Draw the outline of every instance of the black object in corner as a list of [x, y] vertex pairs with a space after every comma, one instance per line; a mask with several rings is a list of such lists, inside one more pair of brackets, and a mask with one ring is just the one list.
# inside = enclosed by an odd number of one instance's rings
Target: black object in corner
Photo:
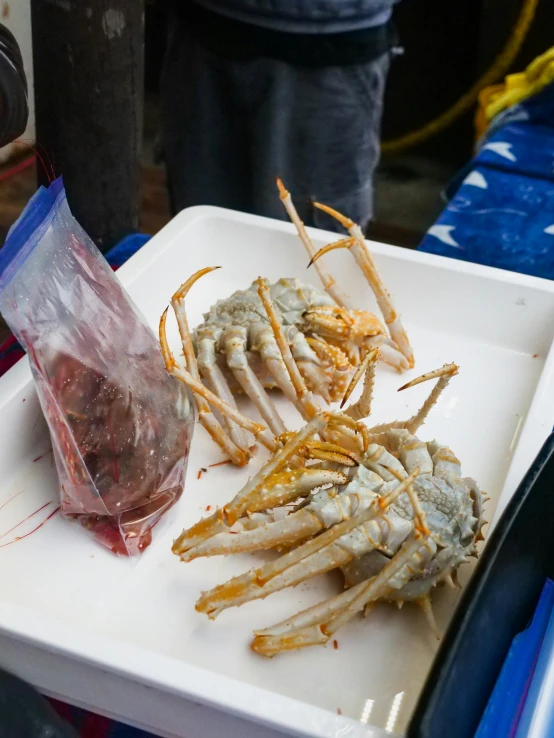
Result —
[[554, 578], [554, 433], [548, 439], [511, 500], [490, 536], [480, 561], [461, 599], [436, 657], [407, 732], [407, 738], [473, 738], [514, 637], [526, 628], [533, 614], [546, 578]]
[[35, 689], [17, 677], [0, 670], [0, 738], [78, 738], [77, 732], [58, 716], [46, 699], [39, 694]]

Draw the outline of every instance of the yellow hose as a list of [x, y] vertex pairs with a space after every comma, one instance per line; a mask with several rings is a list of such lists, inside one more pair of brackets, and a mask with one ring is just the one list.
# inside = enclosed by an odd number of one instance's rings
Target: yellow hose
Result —
[[524, 0], [520, 12], [511, 34], [505, 46], [490, 67], [454, 105], [436, 118], [420, 128], [398, 138], [382, 142], [381, 152], [386, 155], [395, 154], [419, 144], [427, 140], [447, 128], [460, 117], [474, 106], [478, 99], [480, 91], [505, 75], [511, 66], [518, 54], [532, 23], [539, 0]]

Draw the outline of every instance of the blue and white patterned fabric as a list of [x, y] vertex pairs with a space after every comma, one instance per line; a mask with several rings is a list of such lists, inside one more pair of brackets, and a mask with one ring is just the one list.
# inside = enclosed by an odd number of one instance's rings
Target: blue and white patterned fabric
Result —
[[[509, 123], [482, 141], [479, 151], [473, 159], [455, 175], [445, 188], [445, 199], [449, 200], [453, 197], [468, 174], [477, 166], [486, 166], [491, 168], [523, 174], [527, 176], [554, 180], [554, 127], [547, 126], [527, 123]], [[554, 126], [554, 109], [552, 122]]]
[[554, 279], [554, 181], [539, 179], [477, 166], [467, 175], [458, 191], [436, 222], [428, 231], [419, 250], [541, 277]]
[[474, 161], [475, 165], [489, 167], [526, 175], [535, 178], [542, 178], [554, 181], [554, 128], [540, 125], [524, 123], [512, 123], [499, 130], [484, 142]]
[[432, 227], [428, 231], [419, 247], [423, 251], [554, 280], [554, 83], [537, 95], [505, 111], [497, 116], [481, 141], [476, 158], [458, 174], [446, 188], [449, 204]]

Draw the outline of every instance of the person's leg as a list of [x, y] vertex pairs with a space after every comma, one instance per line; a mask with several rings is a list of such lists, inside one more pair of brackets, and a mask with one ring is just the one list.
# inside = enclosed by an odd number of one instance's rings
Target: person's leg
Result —
[[372, 177], [379, 158], [379, 145], [385, 83], [389, 65], [389, 54], [367, 64], [317, 69], [299, 68], [277, 61], [266, 59], [257, 63], [257, 87], [253, 88], [252, 114], [249, 121], [250, 127], [253, 208], [255, 212], [272, 217], [287, 218], [277, 195], [275, 177], [280, 176], [291, 193], [301, 216], [306, 223], [331, 230], [340, 230], [340, 226], [325, 214], [311, 207], [311, 201], [316, 200], [326, 203], [343, 212], [365, 228], [372, 215], [373, 200]]
[[177, 18], [172, 18], [161, 85], [163, 125], [163, 150], [166, 166], [172, 213], [194, 205], [214, 205], [241, 210], [248, 210], [247, 194], [249, 183], [245, 145], [245, 126], [234, 87], [234, 65], [206, 50], [188, 34]]

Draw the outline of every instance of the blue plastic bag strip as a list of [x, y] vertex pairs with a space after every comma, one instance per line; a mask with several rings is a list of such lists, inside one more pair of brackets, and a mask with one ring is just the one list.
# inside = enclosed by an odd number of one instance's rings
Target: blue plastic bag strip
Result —
[[551, 738], [554, 734], [554, 612], [551, 612], [549, 622], [544, 636], [523, 709], [517, 728], [516, 738]]
[[6, 241], [0, 252], [0, 291], [4, 290], [16, 273], [19, 267], [32, 252], [38, 242], [42, 234], [47, 228], [61, 201], [65, 196], [62, 177], [59, 177], [46, 188], [40, 187], [30, 200], [20, 216], [9, 231]]
[[[503, 667], [474, 738], [509, 738], [515, 736], [522, 714], [538, 660], [540, 651], [552, 616], [554, 605], [554, 582], [547, 579], [532, 621], [528, 628], [514, 638]], [[520, 738], [520, 732], [516, 734]]]

